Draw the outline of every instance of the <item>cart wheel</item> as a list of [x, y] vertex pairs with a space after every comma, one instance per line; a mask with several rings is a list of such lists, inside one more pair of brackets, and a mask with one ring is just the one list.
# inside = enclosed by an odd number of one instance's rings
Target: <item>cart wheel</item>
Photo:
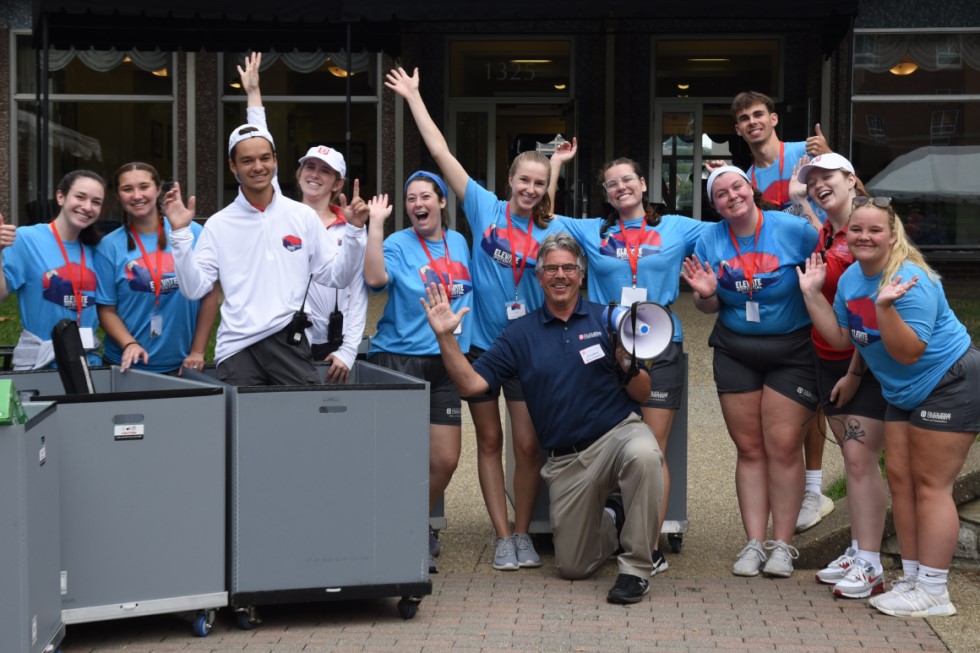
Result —
[[205, 613], [197, 613], [193, 622], [192, 629], [195, 636], [204, 638], [210, 633], [212, 626], [212, 622], [208, 620], [208, 615]]
[[402, 598], [397, 605], [399, 613], [404, 620], [408, 620], [414, 618], [417, 613], [418, 605], [421, 601], [421, 597], [402, 597]]
[[680, 554], [683, 543], [683, 538], [682, 534], [669, 534], [667, 538], [671, 551], [675, 554]]
[[237, 624], [241, 630], [251, 630], [256, 628], [260, 621], [255, 616], [253, 607], [249, 609], [244, 611], [237, 612]]

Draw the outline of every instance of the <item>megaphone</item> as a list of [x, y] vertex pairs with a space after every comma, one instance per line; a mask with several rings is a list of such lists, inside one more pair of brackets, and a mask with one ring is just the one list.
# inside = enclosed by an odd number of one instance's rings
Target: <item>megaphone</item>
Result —
[[602, 314], [610, 332], [616, 334], [624, 349], [640, 360], [652, 360], [666, 350], [673, 338], [674, 324], [670, 313], [665, 307], [653, 302], [637, 302], [630, 306], [608, 305]]

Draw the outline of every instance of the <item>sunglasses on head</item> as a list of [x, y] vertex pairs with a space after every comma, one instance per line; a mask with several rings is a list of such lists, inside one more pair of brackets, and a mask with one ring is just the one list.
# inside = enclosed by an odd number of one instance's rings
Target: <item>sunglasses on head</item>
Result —
[[885, 209], [892, 205], [892, 197], [881, 197], [859, 196], [853, 197], [852, 204], [853, 208], [859, 208], [870, 204], [878, 208]]

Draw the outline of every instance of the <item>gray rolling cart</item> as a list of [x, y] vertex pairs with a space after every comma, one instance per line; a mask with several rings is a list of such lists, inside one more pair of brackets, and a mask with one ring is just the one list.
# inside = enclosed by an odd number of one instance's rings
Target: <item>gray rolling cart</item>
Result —
[[432, 593], [428, 572], [428, 383], [361, 361], [354, 362], [349, 385], [229, 387], [229, 544], [228, 567], [229, 603], [236, 609], [239, 627], [248, 630], [260, 622], [255, 608], [260, 605], [399, 596], [398, 610], [405, 619], [414, 616], [421, 596]]
[[[666, 535], [672, 552], [679, 553], [683, 543], [683, 535], [689, 528], [687, 513], [688, 425], [688, 357], [684, 353], [684, 382], [681, 405], [674, 418], [668, 440], [666, 459], [671, 477], [671, 485], [667, 511], [661, 534]], [[552, 530], [550, 521], [548, 488], [542, 480], [529, 529], [530, 534], [551, 534]], [[513, 441], [508, 418], [505, 439], [505, 471], [506, 491], [512, 506], [514, 502], [513, 478], [514, 474]], [[548, 454], [545, 450], [541, 452], [542, 465], [547, 460]]]
[[7, 374], [21, 393], [55, 399], [59, 409], [50, 421], [61, 437], [61, 606], [63, 623], [69, 624], [194, 610], [193, 633], [203, 637], [210, 631], [217, 608], [227, 605], [225, 574], [226, 444], [226, 402], [222, 387], [178, 378], [113, 367], [92, 369], [95, 395], [65, 395], [57, 371], [15, 372]]
[[61, 616], [61, 600], [59, 590], [60, 537], [59, 510], [59, 465], [61, 461], [60, 436], [51, 422], [57, 407], [51, 401], [24, 404], [28, 419], [25, 424], [0, 425], [0, 552], [0, 650], [33, 653], [49, 653], [59, 646], [66, 632]]

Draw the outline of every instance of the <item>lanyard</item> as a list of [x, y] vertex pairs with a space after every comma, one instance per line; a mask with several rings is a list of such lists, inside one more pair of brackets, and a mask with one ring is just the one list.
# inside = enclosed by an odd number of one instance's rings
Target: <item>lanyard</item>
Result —
[[509, 201], [506, 205], [507, 235], [509, 241], [511, 245], [511, 264], [515, 285], [515, 303], [518, 299], [519, 295], [519, 284], [524, 272], [531, 246], [532, 240], [533, 220], [529, 218], [528, 223], [527, 240], [525, 250], [518, 270], [516, 260], [516, 245], [513, 233], [510, 206]]
[[631, 243], [628, 232], [622, 219], [620, 217], [619, 224], [627, 249], [627, 257], [631, 268], [632, 276], [632, 285], [635, 289], [637, 282], [637, 276], [639, 253], [639, 248], [643, 240], [643, 235], [646, 225], [646, 219], [641, 221], [638, 235], [635, 243]]
[[[752, 300], [753, 286], [753, 279], [757, 257], [751, 257], [751, 268], [743, 259], [736, 235], [729, 224], [729, 234], [742, 266], [743, 272], [748, 283], [749, 296]], [[761, 210], [757, 208], [758, 214], [758, 219], [755, 233], [755, 237], [753, 251], [756, 252], [763, 219], [763, 214]]]
[[[776, 202], [781, 209], [785, 202], [783, 195], [783, 190], [784, 186], [781, 179], [782, 178], [784, 163], [784, 155], [785, 143], [780, 140], [780, 146], [778, 164], [778, 174], [776, 183], [777, 191], [777, 195]], [[754, 188], [758, 189], [755, 174], [755, 164], [751, 168], [751, 181]]]
[[78, 270], [77, 281], [71, 271], [71, 262], [68, 256], [66, 249], [53, 221], [49, 225], [62, 254], [66, 264], [66, 272], [71, 275], [69, 279], [72, 283], [77, 315], [76, 321], [80, 327], [83, 307], [83, 298], [82, 287], [86, 262], [84, 245], [79, 243], [81, 262]]
[[[130, 233], [133, 239], [136, 243], [141, 251], [143, 260], [150, 272], [154, 287], [155, 301], [155, 307], [159, 307], [159, 300], [161, 292], [162, 278], [162, 269], [161, 258], [162, 254], [159, 248], [156, 251], [156, 266], [151, 265], [147, 252], [142, 242], [139, 234], [130, 226]], [[158, 243], [163, 230], [162, 224], [160, 225], [157, 232], [158, 238]]]
[[445, 234], [443, 234], [443, 241], [445, 253], [446, 269], [446, 281], [443, 280], [436, 267], [435, 262], [425, 241], [420, 234], [416, 230], [416, 235], [430, 262], [432, 268], [439, 278], [443, 285], [446, 291], [447, 297], [451, 302], [452, 298], [452, 288], [453, 284], [451, 266], [450, 252]]

